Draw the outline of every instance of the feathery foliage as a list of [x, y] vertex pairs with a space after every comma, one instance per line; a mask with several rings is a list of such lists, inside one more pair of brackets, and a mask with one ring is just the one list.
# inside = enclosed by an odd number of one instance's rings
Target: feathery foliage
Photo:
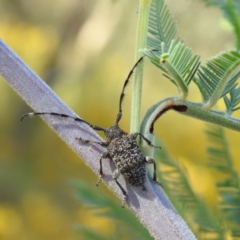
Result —
[[239, 109], [240, 109], [240, 107], [237, 107], [240, 102], [240, 88], [236, 88], [236, 87], [230, 91], [229, 94], [229, 98], [226, 94], [224, 97], [224, 101], [227, 109], [227, 114], [229, 115], [233, 114], [231, 113]]
[[[163, 75], [172, 81], [178, 88], [183, 98], [187, 97], [188, 90], [187, 86], [191, 82], [192, 78], [202, 94], [204, 102], [208, 101], [206, 108], [212, 108], [220, 98], [224, 96], [237, 86], [236, 82], [240, 74], [239, 70], [240, 68], [240, 55], [237, 51], [224, 52], [206, 61], [206, 66], [202, 66], [199, 70], [200, 62], [199, 63], [200, 55], [193, 55], [189, 47], [187, 47], [181, 40], [174, 40], [176, 36], [177, 32], [176, 24], [171, 15], [163, 0], [154, 0], [150, 9], [149, 26], [149, 34], [147, 44], [149, 50], [143, 50], [143, 52], [150, 60], [154, 64], [163, 71]], [[232, 95], [232, 103], [237, 102], [234, 98], [237, 95]], [[196, 72], [198, 73], [198, 78], [194, 77]]]
[[149, 34], [147, 41], [147, 44], [149, 48], [161, 50], [158, 48], [163, 41], [165, 43], [165, 47], [164, 52], [168, 50], [170, 47], [172, 40], [175, 38], [177, 31], [176, 23], [171, 15], [169, 10], [166, 5], [165, 5], [163, 0], [152, 0], [152, 1], [149, 18], [149, 26], [148, 30]]
[[[181, 88], [182, 85], [185, 90], [186, 86], [184, 85], [189, 85], [195, 74], [197, 70], [200, 63], [199, 61], [200, 55], [192, 55], [191, 49], [186, 46], [182, 41], [177, 43], [173, 40], [167, 49], [164, 42], [159, 45], [154, 47], [154, 51], [148, 50], [144, 50], [143, 53], [148, 56], [152, 63], [153, 63], [165, 73], [163, 75], [173, 82], [177, 87]], [[187, 90], [182, 91], [188, 91]]]
[[217, 7], [223, 12], [223, 16], [228, 20], [231, 25], [231, 26], [233, 29], [234, 34], [236, 41], [235, 45], [237, 50], [239, 51], [240, 49], [240, 1], [238, 0], [204, 0], [207, 4], [216, 6]]
[[[163, 146], [161, 151], [158, 151], [155, 155], [155, 159], [161, 159], [158, 164], [160, 167], [158, 168], [160, 172], [159, 177], [164, 186], [164, 189], [181, 216], [184, 218], [194, 231], [197, 236], [205, 236], [205, 239], [217, 239], [215, 240], [223, 239], [223, 232], [220, 225], [212, 211], [207, 206], [203, 199], [198, 195], [191, 185], [188, 177], [187, 170], [178, 162], [171, 157], [164, 146]], [[207, 237], [211, 234], [211, 238]]]
[[176, 41], [175, 38], [177, 31], [177, 27], [175, 22], [163, 0], [153, 0], [150, 11], [149, 22], [149, 35], [147, 41], [147, 45], [150, 50], [143, 50], [143, 52], [150, 60], [154, 64], [164, 72], [163, 75], [171, 81], [178, 87], [179, 91], [184, 99], [187, 95], [187, 86], [191, 81], [197, 70], [199, 65], [199, 55], [193, 55], [191, 51], [179, 38]]
[[229, 232], [233, 239], [240, 237], [240, 190], [239, 177], [234, 167], [232, 158], [229, 149], [228, 143], [225, 136], [224, 130], [220, 127], [212, 127], [206, 132], [211, 143], [211, 147], [208, 148], [209, 161], [209, 165], [217, 171], [224, 174], [224, 180], [222, 180], [217, 183], [217, 187], [219, 196], [219, 207], [221, 218], [219, 218], [224, 231], [229, 234]]
[[[82, 203], [92, 210], [95, 215], [99, 217], [107, 217], [113, 220], [112, 222], [116, 223], [115, 231], [111, 239], [152, 239], [147, 230], [141, 225], [130, 211], [126, 209], [121, 208], [118, 201], [114, 201], [106, 194], [101, 191], [101, 195], [99, 195], [98, 188], [91, 188], [86, 184], [82, 182], [77, 181], [72, 183], [76, 186], [77, 192], [77, 197], [80, 201]], [[103, 239], [105, 238], [94, 230], [90, 228], [82, 226], [79, 226], [79, 229], [81, 229], [81, 234], [84, 234], [85, 239]], [[93, 238], [88, 238], [89, 236], [93, 236]]]
[[[176, 35], [177, 31], [176, 25], [163, 0], [153, 0], [150, 12], [148, 48], [141, 51], [150, 59], [150, 61], [163, 71], [163, 76], [167, 77], [170, 81], [176, 85], [181, 95], [163, 100], [149, 107], [143, 119], [141, 126], [141, 131], [146, 134], [151, 133], [154, 128], [154, 124], [161, 115], [169, 109], [173, 109], [180, 112], [186, 112], [186, 115], [201, 119], [202, 121], [210, 122], [239, 131], [240, 127], [240, 120], [228, 117], [232, 112], [238, 110], [237, 105], [239, 102], [239, 91], [235, 90], [237, 85], [237, 81], [240, 75], [240, 54], [236, 51], [224, 52], [206, 61], [206, 66], [200, 66], [199, 55], [194, 55], [189, 47], [181, 41], [174, 39]], [[188, 86], [192, 80], [197, 85], [202, 95], [203, 99], [203, 103], [193, 103], [185, 100], [188, 95]], [[220, 111], [209, 112], [223, 96], [227, 107], [225, 116]], [[225, 95], [230, 94], [230, 99]]]
[[211, 101], [211, 107], [215, 105], [218, 100], [229, 92], [236, 87], [237, 83], [236, 82], [240, 75], [239, 68], [240, 70], [240, 55], [237, 51], [232, 51], [228, 53], [223, 53], [216, 56], [206, 61], [206, 67], [201, 65], [201, 70], [198, 71], [198, 78], [196, 78], [196, 83], [200, 90], [202, 94], [204, 101]]

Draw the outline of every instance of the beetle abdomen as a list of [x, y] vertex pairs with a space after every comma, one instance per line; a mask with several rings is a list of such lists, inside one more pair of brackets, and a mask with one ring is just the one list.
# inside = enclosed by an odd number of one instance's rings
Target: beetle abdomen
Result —
[[146, 172], [144, 162], [144, 156], [143, 156], [141, 151], [137, 144], [135, 139], [134, 139], [129, 136], [125, 136], [123, 137], [118, 139], [114, 139], [109, 145], [108, 147], [108, 151], [112, 159], [116, 165], [120, 172], [129, 183], [136, 186], [143, 185], [145, 178]]

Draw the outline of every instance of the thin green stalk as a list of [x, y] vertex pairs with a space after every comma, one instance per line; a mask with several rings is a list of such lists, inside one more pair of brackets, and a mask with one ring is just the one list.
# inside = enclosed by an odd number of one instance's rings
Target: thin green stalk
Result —
[[[143, 75], [144, 63], [144, 59], [137, 67], [135, 71], [133, 82], [132, 98], [131, 117], [131, 132], [138, 132], [140, 128], [140, 113], [141, 107], [142, 85]], [[138, 50], [143, 49], [146, 47], [147, 40], [149, 14], [151, 2], [151, 0], [140, 0], [139, 3], [138, 15], [137, 36], [135, 54], [135, 63], [141, 56], [141, 52]]]
[[240, 131], [240, 119], [235, 118], [233, 117], [227, 116], [222, 112], [211, 110], [207, 110], [200, 104], [194, 103], [184, 100], [182, 100], [178, 97], [170, 97], [172, 98], [167, 98], [151, 106], [146, 112], [142, 122], [141, 129], [142, 133], [149, 138], [149, 135], [153, 134], [154, 130], [154, 125], [158, 118], [167, 111], [172, 109], [182, 114], [201, 120], [206, 122], [211, 123], [224, 127], [237, 131]]

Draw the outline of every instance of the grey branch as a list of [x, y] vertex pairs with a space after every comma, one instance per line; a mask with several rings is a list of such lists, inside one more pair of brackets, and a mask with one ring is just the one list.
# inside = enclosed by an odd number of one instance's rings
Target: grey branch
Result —
[[[142, 191], [142, 187], [133, 187], [127, 186], [123, 178], [120, 178], [120, 182], [128, 192], [128, 206], [156, 239], [170, 240], [179, 239], [187, 239], [191, 240], [196, 238], [183, 220], [178, 214], [172, 205], [160, 186], [155, 184], [147, 179], [145, 185], [147, 191]], [[0, 73], [8, 82], [12, 87], [27, 103], [34, 111], [41, 112], [57, 112], [77, 116], [30, 68], [0, 39]], [[81, 157], [92, 170], [99, 174], [99, 157], [103, 150], [101, 146], [84, 145], [74, 139], [80, 137], [95, 141], [101, 141], [101, 138], [88, 126], [84, 123], [80, 123], [72, 121], [67, 121], [61, 118], [52, 116], [42, 116], [46, 122], [67, 144], [70, 147]], [[103, 168], [105, 174], [104, 181], [111, 190], [122, 200], [123, 195], [112, 178], [112, 174], [114, 167], [107, 158], [103, 163]], [[119, 201], [119, 208], [121, 208], [121, 201]], [[123, 209], [121, 211], [127, 211]]]

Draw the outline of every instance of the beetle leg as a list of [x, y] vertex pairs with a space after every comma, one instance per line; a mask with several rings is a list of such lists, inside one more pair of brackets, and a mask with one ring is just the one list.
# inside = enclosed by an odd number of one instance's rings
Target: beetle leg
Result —
[[151, 141], [145, 137], [140, 133], [137, 133], [142, 139], [146, 141], [149, 146], [151, 146], [155, 148], [160, 148], [162, 147], [153, 145]]
[[103, 175], [102, 164], [102, 159], [105, 158], [109, 157], [109, 153], [107, 152], [105, 152], [101, 154], [100, 157], [99, 161], [100, 163], [100, 171], [99, 169], [100, 176], [96, 184], [96, 186], [98, 186], [102, 179], [104, 174]]
[[83, 139], [80, 137], [76, 138], [75, 139], [83, 143], [90, 144], [91, 143], [98, 144], [103, 147], [107, 147], [109, 144], [106, 142], [100, 142], [88, 140]]
[[154, 159], [148, 156], [145, 157], [145, 162], [149, 164], [153, 164], [154, 165], [153, 176], [153, 181], [157, 183], [163, 188], [163, 185], [159, 182], [158, 181], [156, 175], [156, 164]]
[[120, 175], [120, 173], [118, 169], [116, 169], [113, 173], [113, 178], [115, 181], [117, 185], [118, 185], [122, 192], [124, 196], [122, 204], [122, 206], [123, 208], [125, 204], [127, 199], [127, 194], [123, 187], [121, 185], [117, 180], [117, 179]]

